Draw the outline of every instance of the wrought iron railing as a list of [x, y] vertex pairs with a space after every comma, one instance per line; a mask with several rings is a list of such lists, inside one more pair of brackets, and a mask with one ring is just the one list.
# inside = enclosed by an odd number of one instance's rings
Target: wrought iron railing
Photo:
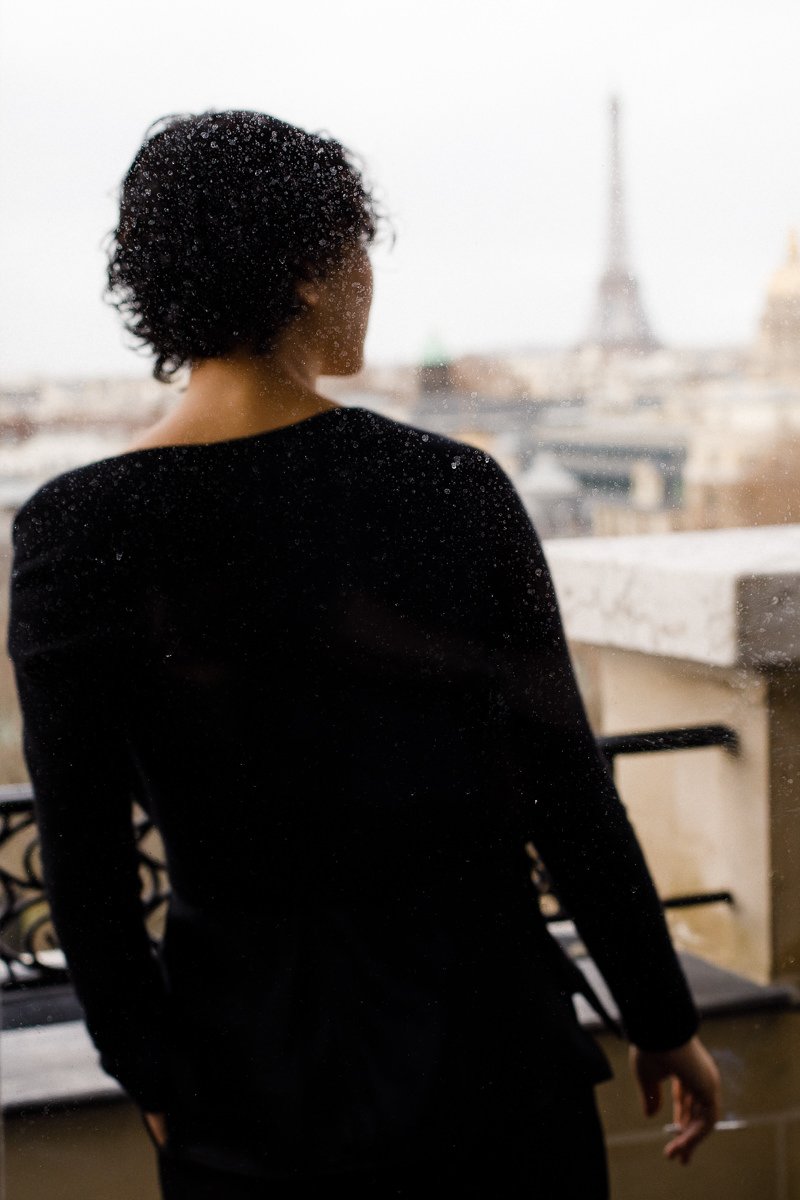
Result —
[[[0, 976], [5, 989], [66, 980], [67, 974], [51, 919], [43, 883], [36, 822], [30, 785], [0, 785]], [[138, 853], [144, 915], [154, 941], [158, 939], [169, 894], [168, 880], [158, 833], [151, 819], [136, 806], [134, 810], [134, 827]]]
[[[738, 735], [729, 726], [710, 724], [599, 737], [596, 744], [612, 771], [617, 757], [647, 753], [655, 753], [716, 747], [721, 747], [732, 753], [738, 752]], [[532, 862], [531, 878], [540, 894], [540, 901], [548, 922], [558, 922], [568, 919], [569, 915], [559, 901], [545, 865], [538, 856], [533, 845], [528, 843], [528, 852]], [[720, 903], [734, 905], [734, 895], [729, 889], [672, 896], [661, 900], [665, 909], [685, 908]]]
[[[31, 790], [27, 785], [0, 786], [0, 969], [3, 986], [8, 989], [66, 980], [66, 971], [51, 920], [42, 878], [36, 823]], [[612, 768], [617, 756], [712, 747], [722, 747], [734, 753], [738, 745], [735, 731], [719, 724], [645, 732], [598, 739], [598, 747]], [[139, 856], [144, 912], [153, 941], [158, 939], [169, 894], [168, 880], [158, 833], [147, 814], [134, 807], [134, 827]], [[539, 892], [543, 909], [549, 922], [568, 917], [558, 901], [544, 866], [531, 845], [532, 879]], [[663, 903], [668, 908], [735, 902], [730, 890], [669, 897]]]
[[[738, 752], [739, 744], [736, 732], [728, 726], [712, 724], [708, 725], [667, 729], [635, 734], [598, 737], [598, 746], [613, 770], [616, 758], [621, 756], [646, 753], [656, 753], [713, 747], [722, 747], [733, 753]], [[734, 904], [734, 896], [729, 890], [710, 892], [699, 892], [666, 898], [662, 902], [665, 908], [671, 909], [718, 903]]]

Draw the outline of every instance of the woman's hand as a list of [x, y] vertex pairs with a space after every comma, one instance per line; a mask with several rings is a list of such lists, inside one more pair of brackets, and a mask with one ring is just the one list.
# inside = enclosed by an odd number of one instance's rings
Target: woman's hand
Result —
[[668, 1078], [672, 1078], [673, 1120], [679, 1131], [677, 1136], [666, 1145], [664, 1152], [666, 1157], [687, 1164], [697, 1146], [713, 1129], [720, 1115], [721, 1097], [720, 1076], [714, 1061], [699, 1039], [695, 1037], [679, 1048], [664, 1052], [648, 1052], [632, 1046], [630, 1050], [631, 1066], [639, 1087], [646, 1117], [655, 1115], [661, 1107], [661, 1083]]
[[156, 1144], [160, 1149], [164, 1149], [167, 1143], [167, 1136], [166, 1117], [164, 1113], [153, 1113], [143, 1112], [143, 1117], [152, 1137]]

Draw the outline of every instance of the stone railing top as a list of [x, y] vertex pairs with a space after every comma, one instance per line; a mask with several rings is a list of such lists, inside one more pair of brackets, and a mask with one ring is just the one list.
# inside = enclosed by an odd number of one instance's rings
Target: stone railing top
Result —
[[787, 665], [800, 660], [800, 525], [651, 535], [551, 540], [544, 547], [552, 571], [568, 637], [575, 642], [609, 646], [723, 666], [750, 665], [756, 666]]

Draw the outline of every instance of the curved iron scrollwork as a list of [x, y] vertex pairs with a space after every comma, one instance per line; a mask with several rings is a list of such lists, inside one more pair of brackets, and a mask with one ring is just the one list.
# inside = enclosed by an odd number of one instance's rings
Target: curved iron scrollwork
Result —
[[39, 973], [53, 977], [65, 973], [53, 961], [52, 952], [57, 948], [44, 892], [38, 853], [38, 839], [32, 801], [19, 798], [5, 801], [0, 808], [0, 935], [0, 958], [5, 968], [6, 984], [20, 982], [38, 968]]
[[[0, 960], [3, 986], [7, 988], [66, 979], [67, 973], [51, 918], [43, 882], [36, 820], [30, 788], [11, 786], [0, 790]], [[143, 912], [153, 942], [157, 943], [161, 935], [169, 892], [169, 885], [160, 837], [151, 819], [136, 806], [133, 819], [139, 861]]]
[[551, 878], [543, 861], [539, 855], [533, 843], [529, 841], [525, 845], [525, 850], [531, 861], [530, 879], [538, 895], [539, 906], [543, 915], [548, 922], [554, 922], [567, 917], [555, 892]]

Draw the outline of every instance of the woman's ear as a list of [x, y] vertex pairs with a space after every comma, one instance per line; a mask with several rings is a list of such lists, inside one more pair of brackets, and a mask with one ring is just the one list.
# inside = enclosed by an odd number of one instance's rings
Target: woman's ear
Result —
[[319, 288], [316, 283], [309, 281], [302, 281], [297, 283], [296, 288], [296, 292], [298, 296], [304, 303], [310, 307], [315, 307], [319, 304], [320, 294]]
[[298, 298], [306, 305], [313, 308], [319, 304], [321, 296], [320, 280], [310, 272], [305, 278], [301, 278], [296, 282], [295, 289]]

